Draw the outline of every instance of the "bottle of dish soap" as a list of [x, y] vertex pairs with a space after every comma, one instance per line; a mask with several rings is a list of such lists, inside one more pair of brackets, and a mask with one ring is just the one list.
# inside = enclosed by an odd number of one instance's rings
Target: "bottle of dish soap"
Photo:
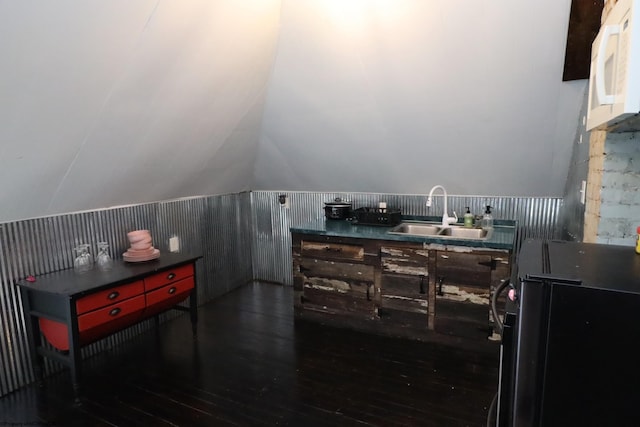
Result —
[[486, 209], [483, 215], [481, 223], [482, 228], [486, 230], [489, 229], [493, 228], [493, 217], [491, 213], [491, 207], [490, 205], [486, 205]]
[[636, 249], [635, 249], [637, 254], [640, 254], [640, 226], [638, 227], [637, 228], [636, 245]]
[[474, 215], [470, 212], [470, 208], [466, 206], [466, 212], [464, 215], [464, 227], [471, 228], [473, 227], [474, 219]]

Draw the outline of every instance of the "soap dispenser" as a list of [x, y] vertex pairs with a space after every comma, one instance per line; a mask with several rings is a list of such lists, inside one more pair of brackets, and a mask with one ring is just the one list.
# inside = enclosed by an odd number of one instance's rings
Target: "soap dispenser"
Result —
[[474, 216], [473, 215], [470, 211], [470, 207], [466, 207], [466, 212], [464, 215], [464, 227], [471, 228], [473, 227], [474, 220]]
[[493, 217], [491, 213], [491, 207], [490, 205], [486, 205], [486, 209], [483, 215], [481, 223], [482, 228], [486, 230], [493, 228]]

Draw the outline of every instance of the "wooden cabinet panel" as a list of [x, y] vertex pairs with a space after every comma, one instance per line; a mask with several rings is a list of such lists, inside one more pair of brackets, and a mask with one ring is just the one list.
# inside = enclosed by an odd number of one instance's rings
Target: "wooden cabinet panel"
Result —
[[342, 280], [351, 280], [372, 282], [374, 277], [374, 267], [369, 265], [346, 263], [315, 259], [301, 259], [300, 268], [306, 277], [315, 277], [334, 278]]
[[369, 263], [365, 249], [365, 245], [357, 242], [345, 242], [340, 239], [326, 239], [322, 241], [300, 240], [299, 253], [296, 253], [297, 247], [297, 242], [295, 238], [293, 247], [295, 302], [296, 306], [305, 310], [319, 311], [331, 314], [347, 314], [365, 318], [375, 317], [376, 309], [374, 301], [375, 297], [375, 267]]
[[493, 273], [496, 269], [499, 262], [500, 253], [482, 253], [474, 252], [470, 253], [449, 251], [438, 251], [433, 258], [435, 273], [433, 280], [436, 292], [434, 328], [437, 332], [450, 335], [485, 340], [491, 335], [490, 306]]
[[302, 314], [305, 310], [323, 313], [315, 318], [324, 319], [328, 315], [349, 315], [339, 319], [347, 325], [353, 320], [368, 318], [378, 320], [373, 323], [356, 323], [365, 329], [371, 328], [404, 336], [427, 337], [458, 342], [461, 338], [468, 339], [486, 340], [493, 326], [490, 320], [490, 297], [493, 290], [508, 278], [511, 268], [509, 251], [447, 245], [430, 246], [415, 242], [362, 239], [352, 237], [307, 235], [294, 233], [292, 238], [294, 303], [297, 313]]
[[329, 242], [301, 241], [301, 243], [301, 255], [307, 257], [313, 258], [334, 259], [360, 261], [364, 260], [365, 251], [363, 246], [349, 244]]
[[490, 255], [467, 253], [461, 253], [450, 251], [438, 251], [436, 258], [437, 280], [444, 278], [445, 283], [455, 283], [464, 284], [470, 286], [488, 287], [491, 281], [491, 272], [492, 258]]
[[375, 315], [375, 308], [374, 301], [366, 297], [368, 289], [371, 294], [373, 286], [370, 284], [350, 284], [349, 291], [343, 291], [331, 286], [320, 286], [309, 282], [305, 284], [303, 301], [305, 310], [312, 310], [335, 314], [356, 313], [363, 317], [373, 318]]
[[428, 313], [428, 281], [426, 277], [422, 276], [403, 276], [387, 274], [383, 274], [381, 282], [381, 307], [426, 314]]
[[486, 340], [490, 333], [488, 317], [489, 316], [488, 309], [485, 305], [481, 305], [464, 302], [458, 302], [438, 299], [436, 303], [436, 308], [435, 331], [439, 333], [456, 336], [481, 340]]
[[427, 330], [429, 322], [429, 295], [428, 262], [429, 251], [425, 249], [420, 245], [409, 245], [383, 244], [380, 250], [380, 267], [381, 271], [380, 288], [380, 303], [379, 314], [382, 321], [387, 325], [392, 324], [398, 328]]
[[380, 251], [382, 272], [421, 276], [428, 276], [428, 250], [420, 248], [385, 246], [381, 247]]

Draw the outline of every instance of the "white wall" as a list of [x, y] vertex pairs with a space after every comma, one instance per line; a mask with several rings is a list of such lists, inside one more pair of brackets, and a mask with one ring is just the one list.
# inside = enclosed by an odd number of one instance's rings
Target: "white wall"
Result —
[[63, 0], [50, 1], [24, 0], [0, 2], [0, 221], [193, 195], [237, 192], [250, 189], [267, 84], [274, 57], [280, 17], [280, 0], [111, 0], [107, 1]]
[[531, 196], [562, 196], [586, 81], [561, 83], [570, 0], [511, 1], [337, 0], [55, 0], [0, 1], [0, 222], [36, 216], [205, 194], [233, 193], [250, 189], [406, 193], [426, 193], [433, 184], [444, 184], [450, 193]]
[[562, 197], [586, 81], [565, 83], [561, 81], [571, 0], [510, 1], [338, 0], [283, 0], [282, 23], [276, 60], [269, 88], [253, 188], [260, 189], [425, 193], [435, 184], [444, 184], [450, 193]]

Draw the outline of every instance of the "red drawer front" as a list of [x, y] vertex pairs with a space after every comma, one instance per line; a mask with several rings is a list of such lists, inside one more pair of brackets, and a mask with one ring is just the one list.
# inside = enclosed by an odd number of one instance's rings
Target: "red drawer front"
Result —
[[83, 297], [76, 302], [76, 309], [78, 315], [119, 302], [132, 297], [143, 294], [144, 290], [144, 284], [142, 280], [112, 288]]
[[[143, 312], [145, 299], [144, 294], [104, 308], [78, 316], [78, 322], [80, 345], [85, 345], [132, 325], [140, 320]], [[67, 325], [62, 323], [40, 317], [39, 321], [41, 330], [48, 342], [56, 348], [63, 351], [69, 350], [69, 342]]]
[[163, 286], [186, 278], [194, 275], [194, 264], [188, 264], [172, 269], [161, 272], [144, 279], [144, 285], [147, 292], [151, 290], [156, 289]]
[[146, 294], [147, 307], [145, 311], [144, 316], [154, 315], [172, 307], [186, 298], [195, 287], [194, 277], [190, 277], [155, 290]]
[[173, 300], [178, 295], [189, 292], [194, 286], [194, 277], [190, 277], [155, 290], [146, 294], [146, 300], [147, 306], [158, 304], [166, 300]]
[[143, 294], [138, 296], [88, 313], [78, 316], [78, 326], [80, 334], [87, 330], [94, 328], [99, 325], [111, 322], [122, 317], [141, 312], [145, 306], [145, 299]]

